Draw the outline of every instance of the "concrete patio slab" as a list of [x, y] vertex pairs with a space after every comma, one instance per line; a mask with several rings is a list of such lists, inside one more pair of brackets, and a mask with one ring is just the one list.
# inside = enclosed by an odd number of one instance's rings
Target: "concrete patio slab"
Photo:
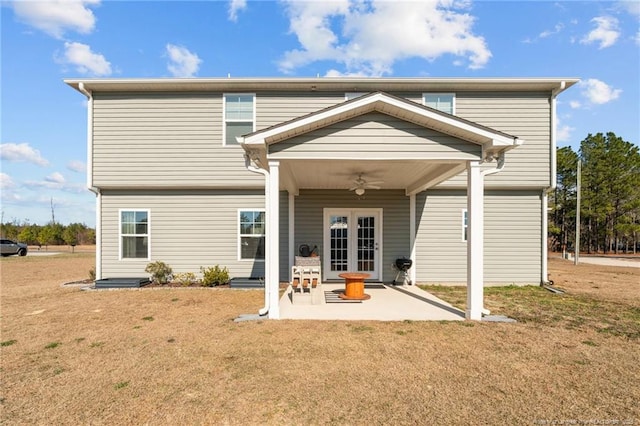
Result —
[[[463, 311], [452, 306], [446, 302], [415, 286], [390, 286], [377, 283], [366, 284], [364, 292], [372, 297], [359, 303], [327, 303], [322, 297], [322, 303], [314, 305], [310, 304], [292, 304], [290, 285], [280, 301], [280, 319], [347, 320], [363, 320], [396, 321], [410, 320], [415, 321], [465, 320], [465, 316]], [[334, 294], [344, 289], [344, 283], [322, 283], [322, 291]]]

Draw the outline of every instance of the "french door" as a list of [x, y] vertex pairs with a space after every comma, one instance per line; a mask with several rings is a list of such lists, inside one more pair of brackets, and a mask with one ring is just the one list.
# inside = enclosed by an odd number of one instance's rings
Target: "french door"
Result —
[[324, 209], [323, 276], [327, 279], [339, 279], [339, 274], [346, 272], [361, 272], [371, 274], [369, 279], [380, 280], [380, 262], [382, 251], [382, 209]]

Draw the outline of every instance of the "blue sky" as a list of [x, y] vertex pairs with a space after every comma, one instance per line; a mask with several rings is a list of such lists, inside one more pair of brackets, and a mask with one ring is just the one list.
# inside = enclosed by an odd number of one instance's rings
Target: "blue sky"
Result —
[[79, 222], [95, 226], [95, 198], [86, 188], [86, 99], [61, 81], [66, 78], [193, 77], [296, 77], [367, 76], [400, 77], [579, 77], [582, 82], [560, 95], [558, 107], [558, 145], [578, 147], [587, 134], [611, 131], [637, 145], [640, 139], [640, 2], [500, 1], [443, 0], [439, 1], [241, 1], [138, 1], [62, 0], [48, 1], [1, 1], [1, 161], [0, 180], [2, 220], [45, 224], [50, 220], [52, 199], [57, 222]]

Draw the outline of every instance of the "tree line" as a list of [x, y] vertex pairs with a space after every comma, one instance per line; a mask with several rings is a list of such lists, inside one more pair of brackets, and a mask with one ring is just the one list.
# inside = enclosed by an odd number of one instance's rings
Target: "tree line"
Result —
[[581, 142], [579, 152], [574, 152], [570, 146], [557, 149], [557, 188], [550, 194], [549, 203], [550, 207], [549, 232], [551, 248], [556, 251], [574, 250], [576, 237], [577, 165], [581, 161], [580, 222], [580, 250], [589, 253], [634, 252], [640, 249], [640, 154], [637, 146], [609, 132], [605, 134], [590, 134]]
[[69, 245], [73, 247], [77, 245], [90, 244], [95, 244], [96, 239], [95, 230], [80, 223], [72, 223], [68, 225], [63, 225], [53, 221], [45, 225], [40, 225], [25, 223], [20, 223], [14, 221], [7, 223], [3, 222], [0, 226], [2, 237], [7, 239], [16, 240], [31, 245], [43, 246], [54, 245]]

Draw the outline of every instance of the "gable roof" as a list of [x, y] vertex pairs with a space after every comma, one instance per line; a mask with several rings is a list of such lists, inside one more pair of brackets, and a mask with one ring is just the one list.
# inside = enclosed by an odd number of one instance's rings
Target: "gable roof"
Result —
[[248, 148], [267, 146], [321, 128], [326, 127], [344, 120], [372, 112], [378, 112], [426, 127], [451, 136], [482, 146], [486, 154], [495, 154], [500, 151], [520, 145], [524, 142], [517, 137], [441, 111], [383, 92], [374, 92], [273, 126], [242, 136], [237, 137], [238, 142]]

